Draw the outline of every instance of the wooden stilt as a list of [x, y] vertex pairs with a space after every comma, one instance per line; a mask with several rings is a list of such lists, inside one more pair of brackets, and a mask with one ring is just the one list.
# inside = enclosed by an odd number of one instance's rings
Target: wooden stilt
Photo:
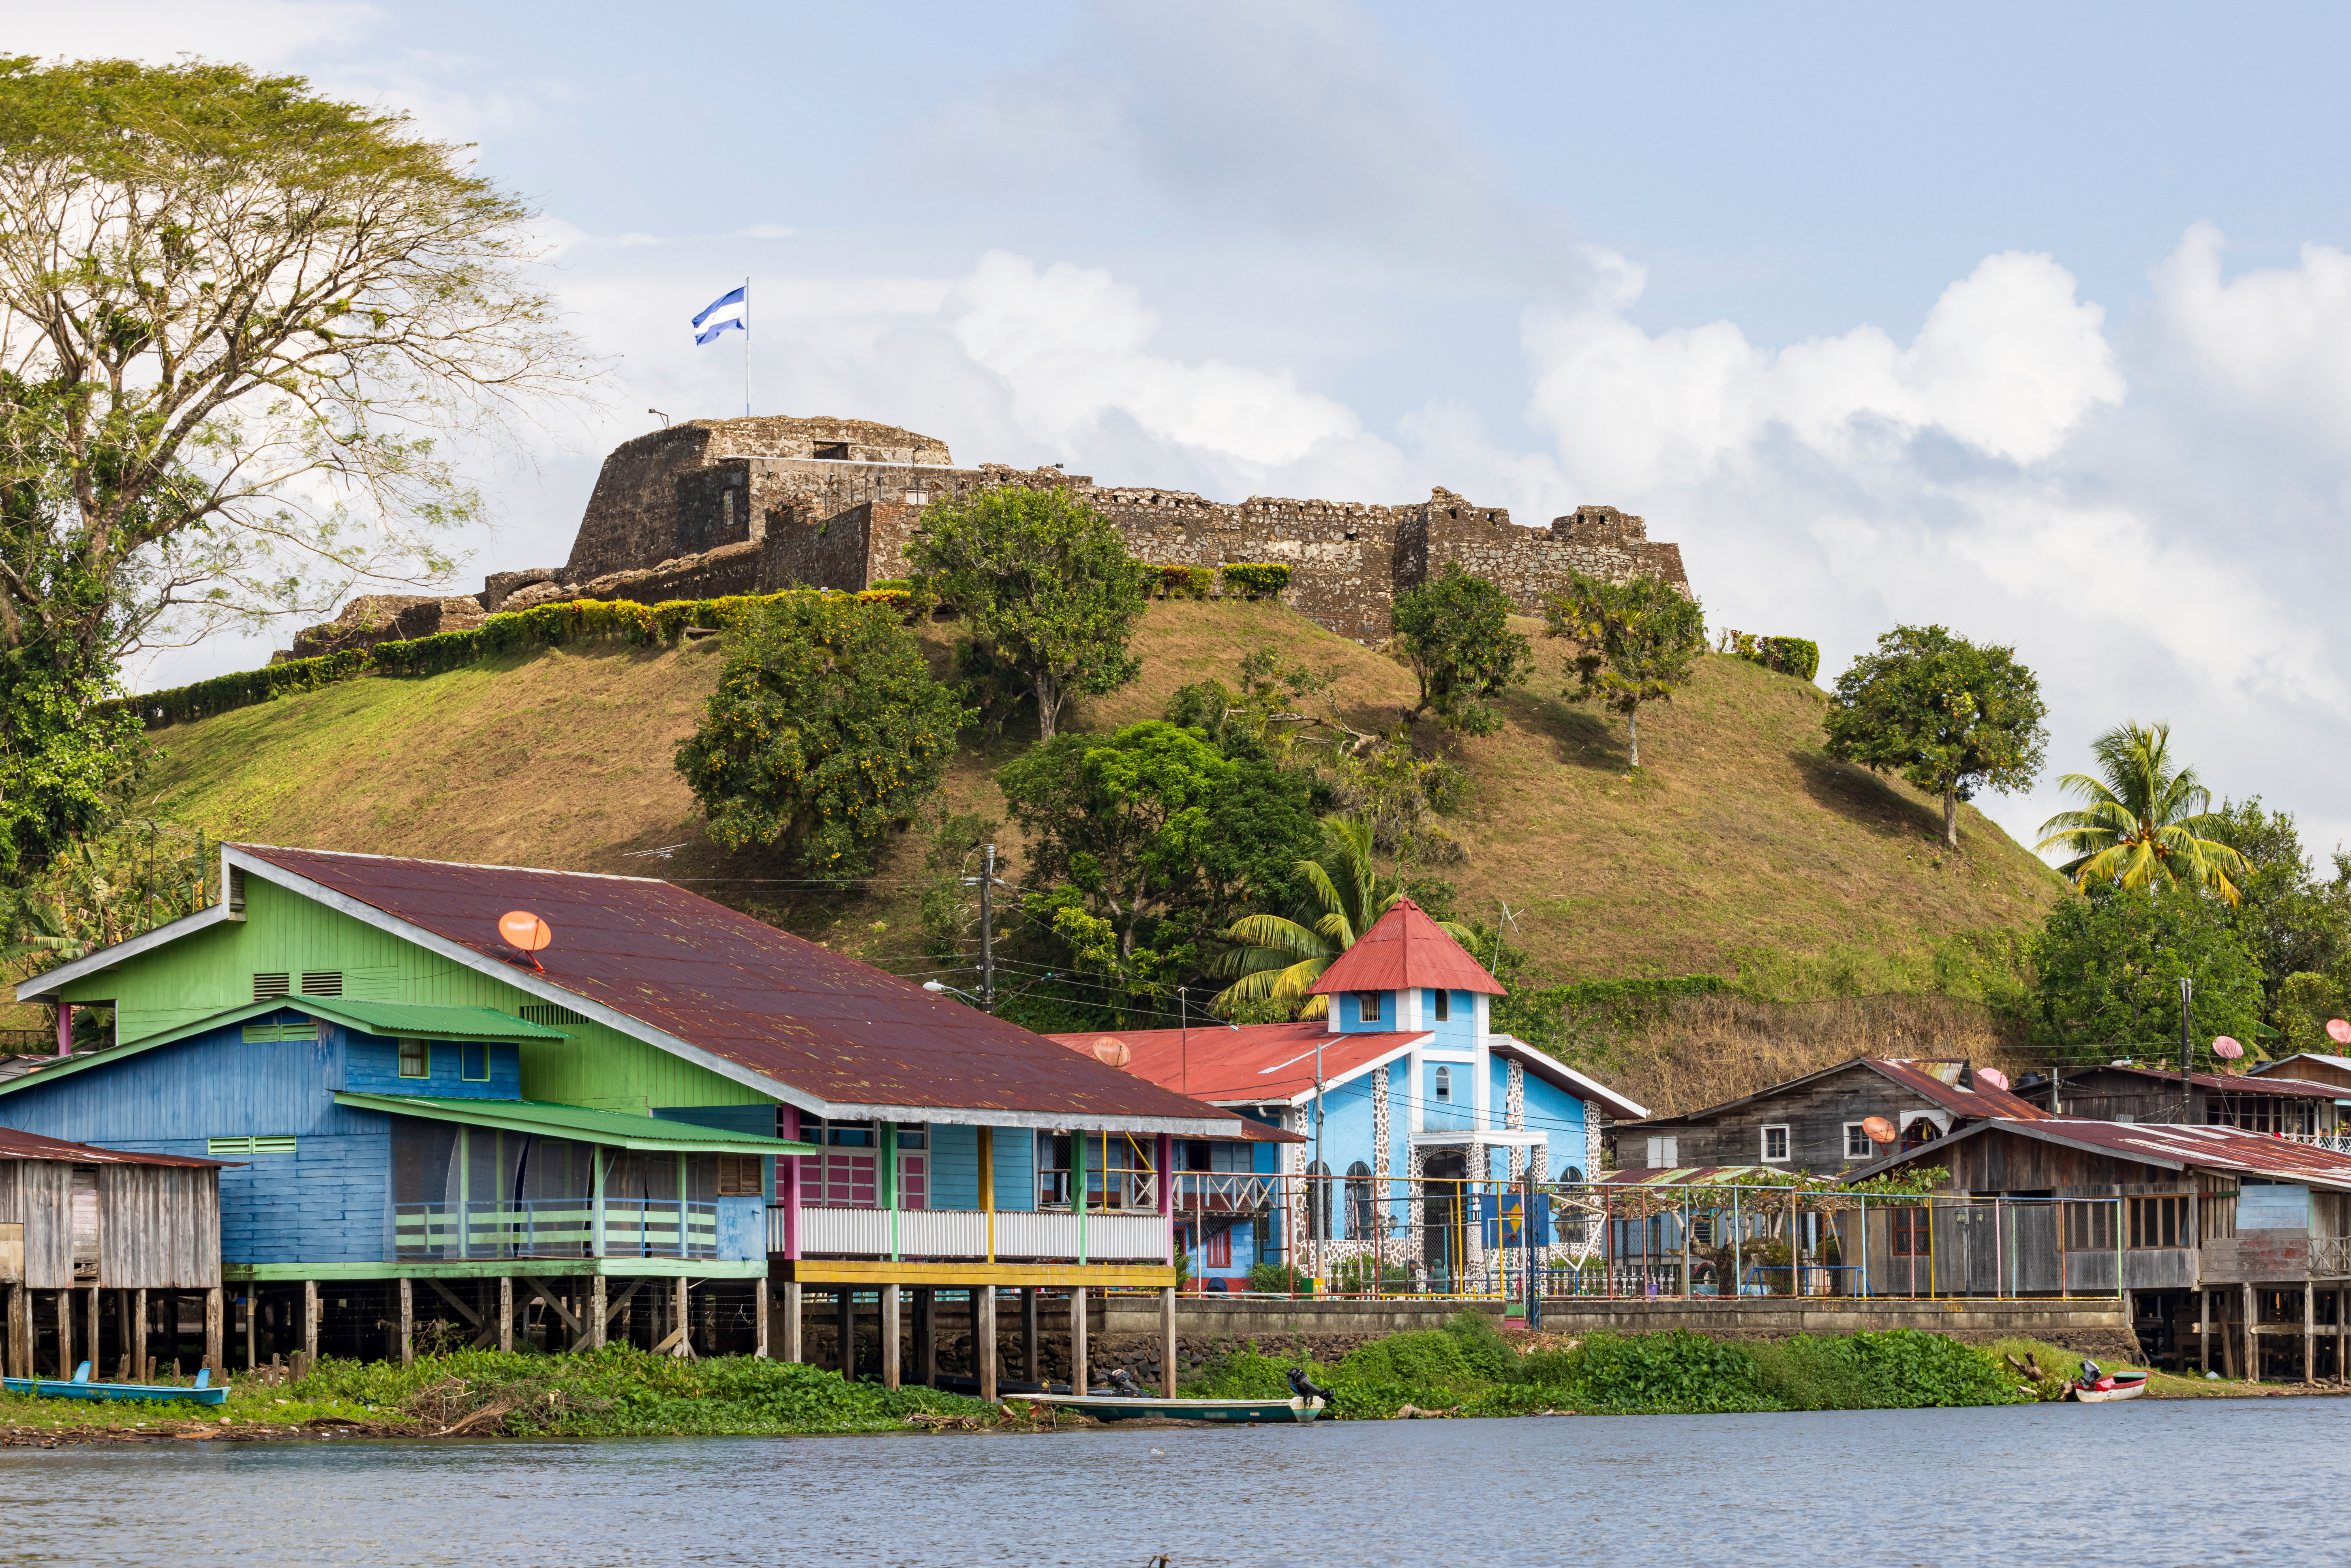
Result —
[[497, 1343], [500, 1351], [511, 1353], [513, 1349], [515, 1312], [514, 1281], [512, 1276], [501, 1276], [498, 1282], [499, 1291], [499, 1322]]
[[806, 1357], [804, 1352], [803, 1287], [797, 1281], [789, 1281], [782, 1287], [784, 1322], [782, 1354], [784, 1360], [796, 1364], [805, 1363]]
[[1021, 1324], [1024, 1380], [1037, 1382], [1041, 1380], [1039, 1322], [1038, 1289], [1033, 1286], [1021, 1287]]
[[914, 1322], [914, 1336], [917, 1379], [923, 1385], [935, 1387], [937, 1375], [936, 1354], [936, 1293], [935, 1287], [915, 1287]]
[[99, 1288], [93, 1286], [89, 1289], [85, 1317], [86, 1333], [86, 1346], [85, 1358], [91, 1363], [94, 1375], [99, 1375], [102, 1365], [101, 1357], [100, 1312], [101, 1293]]
[[244, 1294], [245, 1345], [247, 1373], [254, 1371], [257, 1364], [258, 1341], [258, 1286], [248, 1281]]
[[316, 1368], [319, 1354], [322, 1304], [317, 1281], [304, 1281], [302, 1286], [302, 1348], [307, 1368]]
[[991, 1403], [997, 1401], [999, 1352], [997, 1320], [997, 1293], [993, 1285], [978, 1289], [975, 1347], [980, 1398]]
[[2244, 1318], [2243, 1334], [2245, 1350], [2244, 1382], [2254, 1383], [2260, 1382], [2261, 1371], [2258, 1334], [2258, 1303], [2254, 1288], [2250, 1282], [2241, 1286]]
[[403, 1365], [412, 1364], [413, 1358], [413, 1289], [412, 1281], [405, 1276], [398, 1281], [398, 1297], [399, 1315], [398, 1325], [400, 1359]]
[[2211, 1369], [2210, 1321], [2210, 1291], [2199, 1288], [2197, 1293], [2199, 1309], [2199, 1333], [2200, 1358], [2200, 1370], [2208, 1374]]
[[0, 1339], [0, 1376], [26, 1377], [34, 1375], [33, 1368], [21, 1358], [20, 1343], [24, 1337], [23, 1327], [25, 1289], [22, 1285], [4, 1284], [0, 1290], [5, 1290], [6, 1301], [5, 1339]]
[[70, 1379], [73, 1370], [72, 1355], [73, 1348], [72, 1306], [70, 1291], [60, 1291], [56, 1293], [56, 1311], [58, 1367], [57, 1375], [60, 1379]]
[[691, 1303], [689, 1281], [681, 1274], [674, 1282], [675, 1345], [673, 1354], [681, 1358], [692, 1358], [695, 1353], [692, 1345], [690, 1316]]
[[204, 1294], [204, 1364], [217, 1379], [225, 1379], [226, 1375], [225, 1339], [225, 1288], [217, 1285], [209, 1289]]
[[130, 1382], [134, 1380], [132, 1366], [135, 1354], [133, 1324], [131, 1311], [131, 1291], [119, 1288], [115, 1292], [118, 1343], [117, 1381]]
[[590, 1306], [587, 1337], [587, 1344], [590, 1351], [600, 1350], [605, 1345], [608, 1317], [608, 1283], [605, 1277], [600, 1274], [590, 1278]]
[[1085, 1395], [1090, 1387], [1090, 1350], [1088, 1340], [1087, 1290], [1083, 1287], [1073, 1287], [1070, 1294], [1069, 1306], [1071, 1375], [1070, 1380], [1072, 1393]]
[[757, 1358], [767, 1359], [770, 1357], [772, 1320], [774, 1316], [775, 1298], [773, 1288], [764, 1278], [755, 1282], [756, 1298], [754, 1354]]
[[1162, 1346], [1162, 1397], [1174, 1398], [1176, 1395], [1178, 1372], [1176, 1292], [1174, 1287], [1168, 1286], [1160, 1290], [1160, 1321]]
[[2314, 1385], [2317, 1382], [2314, 1362], [2315, 1334], [2315, 1292], [2314, 1284], [2305, 1280], [2303, 1327], [2302, 1382]]
[[879, 1325], [881, 1372], [883, 1388], [893, 1391], [901, 1386], [900, 1307], [901, 1287], [895, 1283], [885, 1283], [881, 1290]]
[[836, 1348], [836, 1366], [846, 1381], [855, 1382], [856, 1377], [856, 1354], [854, 1291], [846, 1286], [837, 1286], [835, 1290]]

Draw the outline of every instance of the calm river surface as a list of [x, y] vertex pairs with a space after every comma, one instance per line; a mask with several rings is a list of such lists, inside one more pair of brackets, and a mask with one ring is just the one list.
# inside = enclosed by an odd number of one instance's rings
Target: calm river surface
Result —
[[465, 1564], [473, 1568], [558, 1564], [1140, 1564], [1165, 1552], [1175, 1568], [1223, 1564], [2189, 1564], [2341, 1561], [2345, 1481], [2351, 1479], [2351, 1400], [2260, 1399], [1805, 1415], [1365, 1423], [1277, 1429], [1071, 1432], [1055, 1435], [517, 1443], [181, 1444], [163, 1448], [0, 1450], [0, 1564]]

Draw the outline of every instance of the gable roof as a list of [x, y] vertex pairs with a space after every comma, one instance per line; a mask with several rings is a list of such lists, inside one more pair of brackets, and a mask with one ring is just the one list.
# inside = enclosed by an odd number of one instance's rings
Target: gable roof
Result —
[[1859, 1181], [1912, 1161], [1937, 1156], [1955, 1144], [1995, 1133], [2007, 1133], [2168, 1169], [2205, 1169], [2254, 1176], [2269, 1181], [2314, 1186], [2351, 1192], [2351, 1155], [2270, 1134], [2231, 1127], [2116, 1123], [2045, 1116], [2032, 1120], [1996, 1118], [1844, 1173], [1844, 1181]]
[[2302, 1052], [2248, 1069], [2248, 1076], [2262, 1077], [2279, 1071], [2296, 1061], [2309, 1061], [2344, 1071], [2351, 1071], [2351, 1057], [2316, 1052]]
[[1684, 1126], [1723, 1116], [1855, 1067], [1865, 1067], [1942, 1110], [1970, 1119], [1999, 1117], [2033, 1120], [2050, 1114], [2011, 1092], [1983, 1084], [1972, 1089], [1960, 1088], [1954, 1081], [1964, 1062], [1860, 1057], [1782, 1082], [1720, 1104], [1637, 1124], [1647, 1126]]
[[1308, 995], [1359, 991], [1401, 990], [1420, 988], [1462, 990], [1496, 996], [1508, 995], [1504, 988], [1409, 898], [1400, 898], [1309, 988]]
[[[810, 1112], [848, 1119], [982, 1121], [1001, 1124], [1217, 1135], [1230, 1131], [1230, 1115], [1064, 1051], [1043, 1038], [659, 880], [230, 843], [223, 847], [224, 867], [271, 882], [429, 951]], [[497, 936], [500, 915], [528, 910], [549, 923], [554, 938], [533, 967]], [[40, 978], [50, 986], [75, 970], [71, 967]], [[82, 965], [115, 962], [102, 952]]]
[[[2262, 1076], [2256, 1080], [2251, 1074], [2218, 1074], [2191, 1071], [2188, 1076], [2189, 1083], [2197, 1087], [2231, 1092], [2251, 1092], [2294, 1097], [2335, 1098], [2344, 1093], [2342, 1087], [2287, 1078]], [[2109, 1063], [2063, 1070], [2067, 1083], [2096, 1072], [2120, 1073], [2177, 1084], [2182, 1077], [2178, 1069], [2167, 1070]]]

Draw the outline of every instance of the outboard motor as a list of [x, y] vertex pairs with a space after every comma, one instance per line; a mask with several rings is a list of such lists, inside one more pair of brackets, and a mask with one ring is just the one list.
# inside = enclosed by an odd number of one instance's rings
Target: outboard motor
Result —
[[1122, 1396], [1135, 1398], [1146, 1397], [1145, 1392], [1139, 1386], [1127, 1369], [1123, 1367], [1113, 1370], [1106, 1375], [1106, 1381], [1114, 1393]]
[[1327, 1406], [1334, 1402], [1335, 1396], [1331, 1391], [1315, 1384], [1305, 1375], [1302, 1367], [1293, 1365], [1286, 1369], [1286, 1375], [1289, 1385], [1298, 1396], [1307, 1398], [1320, 1398]]
[[2081, 1364], [2081, 1381], [2084, 1385], [2095, 1387], [2104, 1375], [2100, 1367], [2094, 1360], [2085, 1359]]

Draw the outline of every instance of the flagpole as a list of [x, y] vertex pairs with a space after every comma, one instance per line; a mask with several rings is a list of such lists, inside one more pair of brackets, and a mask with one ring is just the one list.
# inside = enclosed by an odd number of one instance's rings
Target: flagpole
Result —
[[744, 290], [745, 379], [746, 382], [746, 417], [751, 417], [751, 376], [749, 345], [750, 302], [748, 293], [750, 279], [747, 274]]

